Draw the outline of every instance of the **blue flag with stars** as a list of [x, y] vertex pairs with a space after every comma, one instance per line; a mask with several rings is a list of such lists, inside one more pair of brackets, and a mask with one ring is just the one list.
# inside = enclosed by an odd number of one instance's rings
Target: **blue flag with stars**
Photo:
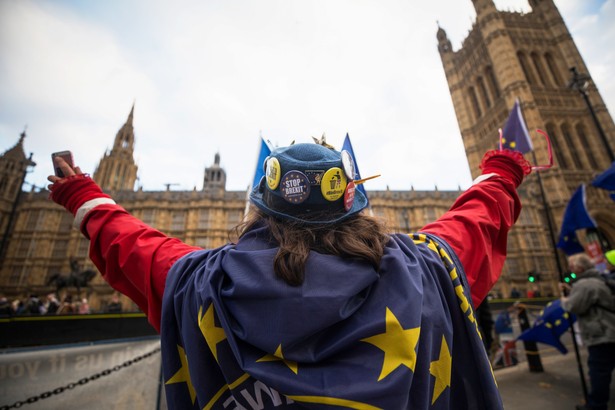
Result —
[[265, 174], [263, 165], [265, 160], [271, 153], [271, 148], [265, 139], [261, 137], [261, 145], [258, 158], [256, 163], [256, 167], [253, 181], [252, 188], [256, 187], [259, 183], [261, 179]]
[[578, 242], [576, 235], [576, 230], [584, 228], [596, 228], [597, 226], [595, 222], [587, 210], [586, 206], [585, 185], [581, 184], [572, 196], [566, 208], [563, 219], [558, 242], [557, 247], [565, 251], [567, 255], [583, 252], [583, 249]]
[[558, 299], [549, 303], [541, 313], [531, 328], [526, 330], [518, 336], [518, 340], [531, 341], [546, 344], [557, 348], [563, 354], [567, 354], [567, 348], [561, 343], [560, 338], [563, 333], [567, 331], [570, 326], [576, 319], [575, 315], [566, 312], [561, 306], [561, 301]]
[[[354, 163], [355, 169], [355, 180], [359, 180], [362, 178], [359, 170], [358, 163], [356, 159], [350, 139], [347, 132], [342, 146], [342, 150], [345, 150], [349, 152], [351, 156]], [[367, 193], [363, 184], [359, 184], [356, 188], [364, 194], [367, 200], [368, 209], [370, 205], [369, 202], [369, 197], [368, 199]]]
[[560, 235], [559, 242], [558, 240], [557, 248], [561, 249], [566, 255], [573, 255], [579, 253], [581, 253], [585, 251], [583, 247], [580, 243], [576, 234], [576, 232], [569, 232], [564, 234]]
[[498, 315], [495, 321], [494, 328], [496, 334], [509, 334], [513, 333], [512, 322], [509, 312], [506, 310], [502, 310]]
[[533, 149], [529, 133], [524, 119], [522, 113], [519, 100], [517, 99], [510, 113], [502, 132], [503, 136], [502, 147], [508, 149], [525, 153]]
[[599, 175], [592, 181], [592, 185], [598, 188], [604, 189], [610, 192], [611, 199], [615, 200], [615, 161], [606, 171]]
[[490, 364], [481, 340], [465, 274], [455, 254], [445, 242], [426, 234], [392, 235], [378, 270], [367, 262], [314, 252], [309, 255], [303, 285], [291, 286], [277, 278], [272, 268], [277, 249], [269, 240], [267, 226], [258, 226], [243, 235], [239, 241], [213, 250], [194, 251], [178, 260], [169, 271], [163, 299], [161, 330], [163, 373], [167, 402], [170, 409], [296, 409], [350, 408], [355, 409], [503, 409]]

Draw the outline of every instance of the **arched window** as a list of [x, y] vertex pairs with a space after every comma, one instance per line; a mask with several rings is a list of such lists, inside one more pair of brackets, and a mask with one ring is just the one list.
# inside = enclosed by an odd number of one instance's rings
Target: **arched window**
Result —
[[552, 77], [555, 85], [556, 87], [559, 86], [564, 85], [561, 79], [557, 65], [553, 57], [550, 53], [546, 53], [544, 57], [545, 57], [545, 61], [547, 62], [547, 66]]
[[477, 82], [479, 88], [485, 104], [485, 107], [488, 108], [491, 106], [491, 101], [486, 87], [482, 77], [478, 77]]
[[533, 75], [531, 71], [531, 68], [528, 63], [527, 58], [525, 54], [521, 52], [518, 52], [517, 55], [518, 58], [523, 71], [526, 78], [527, 82], [531, 85], [535, 84], [535, 80]]
[[532, 54], [531, 52], [531, 58], [535, 69], [538, 74], [539, 79], [541, 84], [545, 86], [546, 86], [550, 85], [548, 84], [544, 69], [539, 55], [537, 53], [533, 52]]
[[563, 139], [567, 147], [567, 152], [569, 152], [574, 164], [576, 169], [582, 169], [582, 164], [579, 157], [580, 150], [575, 146], [570, 127], [567, 123], [563, 123], [561, 127]]
[[552, 150], [555, 156], [556, 163], [559, 164], [560, 167], [565, 169], [568, 168], [568, 163], [563, 153], [560, 149], [560, 143], [558, 139], [558, 133], [556, 133], [554, 124], [550, 123], [546, 125], [547, 132], [550, 138], [552, 146]]
[[499, 87], [491, 66], [488, 66], [485, 70], [485, 76], [487, 79], [488, 84], [491, 90], [493, 95], [495, 95], [496, 98], [500, 97], [500, 92]]
[[578, 123], [575, 128], [576, 129], [576, 133], [578, 137], [581, 144], [585, 149], [583, 150], [586, 156], [591, 167], [596, 170], [600, 168], [592, 152], [588, 148], [590, 147], [589, 143], [587, 139], [587, 133], [585, 128], [582, 123]]
[[482, 115], [482, 112], [474, 87], [470, 87], [468, 90], [469, 96], [474, 110], [475, 118], [475, 119], [479, 119]]

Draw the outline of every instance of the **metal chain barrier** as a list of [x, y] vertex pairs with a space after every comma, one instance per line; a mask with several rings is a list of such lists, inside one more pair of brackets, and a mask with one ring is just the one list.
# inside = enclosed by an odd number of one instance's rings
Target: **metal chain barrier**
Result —
[[65, 386], [59, 387], [53, 390], [45, 392], [22, 401], [18, 401], [10, 405], [4, 405], [0, 406], [0, 410], [7, 410], [21, 407], [24, 405], [34, 403], [40, 400], [49, 398], [49, 397], [60, 394], [68, 390], [71, 390], [76, 387], [85, 385], [90, 382], [111, 374], [122, 369], [130, 366], [159, 352], [162, 349], [159, 347], [149, 352], [126, 361], [120, 365], [117, 365], [113, 367], [79, 380], [79, 381], [70, 383]]

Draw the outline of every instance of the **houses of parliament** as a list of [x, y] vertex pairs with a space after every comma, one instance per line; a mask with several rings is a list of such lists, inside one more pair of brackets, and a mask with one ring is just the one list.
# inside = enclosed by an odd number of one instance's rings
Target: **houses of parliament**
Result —
[[[553, 146], [554, 166], [548, 172], [532, 173], [520, 188], [523, 210], [509, 237], [507, 258], [501, 278], [493, 290], [494, 295], [507, 298], [514, 287], [522, 293], [535, 286], [544, 296], [558, 295], [557, 286], [562, 271], [567, 269], [566, 258], [556, 245], [565, 209], [571, 196], [582, 182], [587, 185], [587, 207], [598, 226], [597, 230], [577, 232], [582, 245], [597, 238], [606, 249], [615, 248], [615, 204], [606, 191], [591, 187], [591, 180], [611, 166], [615, 144], [615, 124], [553, 0], [528, 0], [532, 11], [524, 13], [497, 10], [493, 0], [473, 0], [477, 17], [459, 50], [453, 50], [444, 27], [437, 28], [436, 43], [448, 84], [462, 139], [473, 177], [480, 175], [479, 164], [485, 152], [494, 148], [494, 137], [505, 123], [515, 101], [519, 99], [526, 123], [533, 137], [534, 150], [525, 155], [531, 163], [549, 163], [546, 140], [536, 137], [535, 129], [543, 129], [549, 134]], [[72, 226], [73, 216], [48, 199], [49, 191], [21, 191], [28, 167], [35, 166], [31, 156], [25, 154], [26, 136], [23, 132], [20, 138], [0, 156], [0, 233], [3, 237], [0, 252], [0, 293], [10, 299], [35, 294], [42, 295], [54, 289], [47, 283], [53, 274], [71, 272], [71, 262], [83, 269], [94, 268], [88, 257], [88, 241]], [[118, 131], [111, 149], [103, 155], [93, 176], [94, 180], [122, 206], [138, 218], [167, 234], [196, 246], [212, 248], [228, 242], [230, 230], [242, 220], [246, 209], [246, 191], [226, 191], [226, 170], [220, 167], [220, 157], [217, 153], [212, 164], [204, 170], [202, 189], [189, 191], [145, 191], [136, 188], [137, 166], [134, 159], [135, 141], [133, 122], [134, 106]], [[385, 219], [391, 232], [414, 232], [446, 212], [461, 192], [436, 190], [430, 191], [368, 191], [373, 214]], [[87, 291], [93, 308], [103, 308], [113, 291], [98, 274]], [[540, 281], [528, 283], [528, 272], [539, 272]]]

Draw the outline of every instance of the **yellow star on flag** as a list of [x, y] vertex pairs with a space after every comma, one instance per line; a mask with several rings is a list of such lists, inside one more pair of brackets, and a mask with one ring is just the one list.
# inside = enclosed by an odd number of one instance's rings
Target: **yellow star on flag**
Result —
[[215, 326], [213, 305], [211, 303], [204, 316], [202, 314], [202, 305], [199, 309], [198, 316], [199, 327], [216, 361], [218, 361], [217, 348], [218, 343], [226, 339], [226, 336], [222, 328]]
[[447, 387], [450, 387], [452, 359], [448, 346], [443, 335], [440, 352], [438, 360], [431, 362], [429, 370], [431, 375], [435, 377], [434, 388], [431, 405], [433, 405], [437, 399]]
[[184, 349], [178, 345], [178, 353], [181, 365], [180, 369], [164, 384], [172, 384], [176, 383], [185, 382], [187, 385], [192, 403], [194, 404], [196, 396], [196, 393], [191, 381], [190, 377], [188, 364], [186, 355]]
[[260, 362], [281, 361], [285, 363], [289, 368], [292, 371], [296, 374], [298, 374], [298, 366], [297, 362], [293, 361], [286, 360], [283, 356], [281, 344], [280, 344], [273, 355], [268, 354], [261, 358], [256, 361]]
[[388, 307], [386, 310], [386, 332], [360, 340], [373, 345], [384, 351], [384, 358], [381, 372], [378, 381], [382, 380], [400, 366], [404, 365], [414, 372], [416, 361], [416, 348], [420, 333], [420, 327], [408, 329], [403, 328], [396, 317]]

